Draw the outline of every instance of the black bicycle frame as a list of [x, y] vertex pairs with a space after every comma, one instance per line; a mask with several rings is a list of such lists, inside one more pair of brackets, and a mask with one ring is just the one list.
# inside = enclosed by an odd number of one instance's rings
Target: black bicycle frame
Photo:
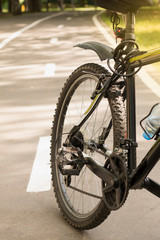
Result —
[[[144, 187], [145, 188], [152, 193], [159, 197], [160, 197], [160, 185], [147, 177], [150, 172], [156, 164], [158, 161], [160, 157], [160, 138], [158, 139], [150, 150], [139, 165], [137, 168], [136, 159], [136, 114], [135, 87], [135, 76], [133, 76], [126, 79], [127, 101], [127, 141], [129, 141], [128, 160], [128, 165], [130, 176], [130, 188], [133, 189], [140, 189]], [[135, 14], [133, 13], [128, 13], [126, 16], [126, 31], [125, 40], [135, 40], [134, 30]], [[134, 72], [133, 68], [128, 71], [130, 74], [133, 70]], [[133, 48], [133, 45], [131, 45], [131, 48]]]
[[[160, 156], [160, 136], [137, 168], [136, 158], [136, 149], [137, 145], [136, 140], [136, 111], [135, 88], [135, 79], [134, 68], [145, 65], [146, 61], [144, 64], [139, 61], [129, 65], [131, 66], [127, 72], [126, 83], [126, 102], [127, 124], [127, 132], [126, 139], [122, 139], [122, 144], [121, 142], [122, 147], [127, 148], [128, 152], [128, 162], [129, 180], [130, 180], [129, 184], [130, 189], [138, 189], [145, 188], [152, 193], [159, 197], [160, 197], [160, 185], [147, 177], [150, 172], [159, 160]], [[87, 119], [88, 119], [100, 102], [111, 82], [111, 78], [95, 97], [91, 105], [84, 115], [84, 117], [79, 124], [74, 126], [71, 130], [65, 142], [66, 146], [69, 142], [72, 136], [76, 134]], [[84, 162], [90, 169], [92, 171], [99, 177], [105, 181], [111, 186], [115, 186], [118, 180], [116, 176], [100, 166], [92, 159], [88, 157], [87, 163]], [[126, 18], [126, 30], [125, 37], [126, 43], [128, 40], [127, 50], [129, 52], [133, 50], [135, 46], [135, 36], [134, 31], [135, 17], [135, 13], [129, 13], [125, 16]], [[152, 62], [152, 60], [149, 60], [148, 64]], [[117, 75], [112, 75], [113, 79]], [[82, 159], [83, 161], [83, 154]]]

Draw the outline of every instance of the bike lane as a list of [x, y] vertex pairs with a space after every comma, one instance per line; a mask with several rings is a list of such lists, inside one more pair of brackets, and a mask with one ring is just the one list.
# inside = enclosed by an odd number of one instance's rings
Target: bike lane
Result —
[[[73, 69], [86, 61], [96, 61], [97, 57], [94, 53], [89, 54], [73, 47], [76, 43], [87, 40], [88, 36], [90, 40], [93, 39], [96, 29], [90, 18], [92, 13], [87, 14], [79, 13], [68, 13], [68, 16], [59, 16], [55, 19], [50, 19], [45, 21], [33, 28], [29, 29], [6, 45], [1, 51], [1, 68], [0, 93], [1, 99], [0, 108], [1, 142], [0, 146], [1, 150], [0, 173], [1, 191], [1, 199], [0, 210], [1, 214], [0, 235], [1, 239], [59, 239], [69, 238], [70, 239], [82, 239], [83, 234], [79, 233], [71, 228], [66, 224], [58, 210], [52, 191], [37, 193], [30, 193], [26, 192], [27, 186], [30, 176], [38, 142], [40, 137], [50, 135], [52, 118], [59, 93], [66, 79]], [[55, 67], [55, 75], [48, 76], [45, 72], [46, 65], [50, 67], [53, 63]], [[100, 34], [97, 33], [97, 41]], [[59, 226], [64, 222], [64, 226]], [[87, 26], [85, 27], [87, 21]]]

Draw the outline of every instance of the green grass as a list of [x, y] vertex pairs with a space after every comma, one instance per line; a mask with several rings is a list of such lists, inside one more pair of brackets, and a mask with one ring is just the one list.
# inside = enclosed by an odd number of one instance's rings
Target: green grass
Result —
[[[136, 16], [136, 23], [135, 27], [136, 41], [138, 44], [141, 50], [147, 50], [156, 48], [160, 47], [160, 7], [155, 7], [151, 8], [144, 8], [141, 10], [139, 10]], [[112, 25], [110, 22], [110, 17], [106, 17], [106, 14], [103, 14], [102, 17], [103, 21], [110, 27], [112, 27]], [[155, 65], [158, 69], [160, 72], [160, 63], [156, 63]]]
[[136, 35], [136, 39], [141, 48], [147, 49], [151, 48], [155, 48], [160, 47], [160, 8], [157, 10], [147, 10], [139, 11], [136, 18], [136, 26], [135, 31]]

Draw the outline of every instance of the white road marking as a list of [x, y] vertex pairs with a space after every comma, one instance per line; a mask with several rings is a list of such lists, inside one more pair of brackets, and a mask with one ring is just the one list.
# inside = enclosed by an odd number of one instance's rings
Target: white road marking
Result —
[[[15, 65], [4, 67], [0, 67], [0, 72], [12, 70], [21, 70], [31, 68], [38, 68], [42, 69], [45, 65], [46, 64], [31, 64], [27, 65]], [[56, 70], [61, 71], [59, 72], [63, 71], [67, 71], [69, 70], [70, 71], [75, 69], [73, 68], [77, 67], [77, 65], [75, 62], [75, 66], [72, 64], [67, 66], [63, 65], [58, 65], [56, 66]]]
[[98, 17], [100, 15], [105, 11], [101, 11], [99, 12], [94, 15], [93, 14], [92, 21], [93, 21], [95, 25], [102, 34], [107, 41], [111, 46], [111, 47], [115, 48], [116, 46], [115, 40], [109, 33], [107, 29], [108, 28], [106, 25], [106, 28], [102, 26], [103, 25], [99, 22]]
[[27, 192], [34, 192], [49, 191], [51, 188], [51, 182], [50, 157], [50, 137], [41, 137], [39, 141], [36, 156], [33, 165], [33, 166], [30, 178], [27, 189]]
[[25, 64], [27, 65], [15, 65], [9, 66], [5, 67], [7, 66], [0, 67], [0, 73], [1, 71], [16, 70], [31, 69], [32, 68], [37, 69], [38, 68], [42, 68], [42, 65], [46, 65], [44, 64], [27, 64], [29, 65]]
[[159, 98], [160, 96], [160, 86], [147, 72], [143, 69], [141, 69], [138, 74], [138, 75], [146, 86], [152, 90]]
[[50, 64], [46, 64], [45, 67], [45, 71], [44, 76], [47, 77], [53, 77], [55, 74], [56, 65], [53, 63], [48, 63]]
[[[34, 64], [30, 65], [32, 64], [26, 65], [16, 65], [18, 66], [14, 65], [15, 66], [2, 67], [0, 68], [0, 72], [9, 71], [25, 70], [29, 70], [28, 73], [27, 77], [29, 78], [31, 74], [32, 78], [38, 78], [49, 77], [53, 77], [55, 75], [56, 65], [53, 63], [49, 63], [47, 64]], [[44, 75], [43, 72], [43, 68], [44, 70]], [[37, 74], [39, 73], [40, 75]]]
[[21, 35], [21, 34], [29, 29], [30, 29], [44, 21], [45, 21], [58, 16], [64, 14], [63, 12], [58, 12], [60, 13], [53, 14], [49, 16], [43, 18], [35, 21], [35, 22], [32, 23], [23, 28], [12, 34], [7, 38], [3, 40], [0, 44], [0, 49], [2, 49], [10, 42]]
[[[147, 72], [143, 69], [139, 71], [137, 75], [139, 76], [139, 77], [148, 88], [159, 97], [160, 97], [160, 86]], [[104, 11], [99, 11], [101, 12], [96, 13], [92, 18], [93, 21], [96, 26], [110, 45], [111, 47], [115, 48], [116, 46], [115, 39], [108, 33], [107, 28], [103, 27], [101, 23], [99, 22], [98, 17]]]
[[[8, 71], [16, 71], [17, 79], [44, 79], [44, 77], [48, 77], [53, 78], [54, 75], [56, 74], [56, 77], [60, 77], [67, 78], [70, 73], [76, 68], [77, 68], [77, 64], [76, 62], [71, 65], [63, 64], [65, 65], [57, 65], [53, 63], [52, 67], [50, 64], [42, 64], [16, 65], [15, 65], [4, 67], [1, 66], [0, 71], [2, 77], [2, 74], [8, 75]], [[0, 82], [0, 85], [7, 85], [8, 81], [4, 82]], [[23, 71], [23, 76], [21, 72], [21, 71], [25, 70], [26, 74]], [[56, 73], [55, 72], [56, 70]], [[12, 80], [13, 82], [13, 79]]]
[[64, 25], [58, 25], [57, 28], [60, 29], [64, 28]]
[[67, 20], [69, 21], [73, 18], [71, 17], [67, 17], [66, 21]]
[[50, 41], [51, 44], [57, 44], [58, 42], [58, 38], [52, 38]]

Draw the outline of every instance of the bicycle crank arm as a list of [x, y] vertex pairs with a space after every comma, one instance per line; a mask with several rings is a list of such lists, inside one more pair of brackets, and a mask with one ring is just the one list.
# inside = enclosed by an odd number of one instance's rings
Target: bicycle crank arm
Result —
[[[105, 168], [101, 164], [94, 160], [88, 155], [80, 150], [80, 149], [69, 147], [65, 147], [61, 149], [60, 149], [57, 157], [58, 165], [59, 169], [63, 176], [64, 175], [79, 175], [84, 165], [86, 165], [92, 172], [106, 183], [107, 183], [107, 189], [116, 188], [117, 188], [119, 184], [119, 180], [118, 177], [111, 172]], [[65, 156], [67, 154], [71, 154], [72, 157], [71, 157], [69, 161]], [[67, 166], [75, 166], [73, 167], [68, 169]]]
[[97, 162], [92, 159], [93, 158], [88, 157], [86, 158], [85, 159], [86, 163], [87, 161], [86, 165], [93, 173], [101, 179], [108, 184], [108, 189], [113, 188], [117, 188], [119, 184], [119, 179], [112, 173]]

